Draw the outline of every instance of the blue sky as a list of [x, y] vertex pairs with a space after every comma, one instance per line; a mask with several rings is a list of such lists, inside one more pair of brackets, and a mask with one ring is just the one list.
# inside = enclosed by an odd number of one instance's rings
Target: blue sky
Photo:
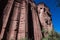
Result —
[[60, 7], [57, 7], [57, 5], [56, 0], [34, 0], [34, 1], [37, 5], [39, 2], [43, 2], [50, 8], [51, 16], [52, 14], [52, 19], [53, 27], [56, 32], [60, 33]]

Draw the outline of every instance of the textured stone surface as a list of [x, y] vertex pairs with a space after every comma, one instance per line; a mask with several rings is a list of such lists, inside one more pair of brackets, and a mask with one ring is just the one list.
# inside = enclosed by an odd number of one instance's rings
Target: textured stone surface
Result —
[[8, 2], [3, 12], [4, 16], [3, 14], [3, 21], [2, 28], [0, 36], [0, 40], [3, 38], [4, 33], [8, 20], [11, 10], [13, 3], [14, 0], [8, 0]]
[[47, 31], [44, 33], [44, 36], [47, 36], [50, 31], [51, 33], [52, 29], [52, 21], [51, 23], [52, 19], [51, 21], [51, 15], [48, 8], [43, 4], [41, 4], [37, 6], [38, 8], [38, 13], [41, 24], [43, 27], [42, 26], [43, 30]]
[[[33, 22], [34, 34], [34, 40], [41, 40], [42, 36], [41, 30], [38, 18], [36, 10], [35, 11], [34, 6], [31, 7], [32, 12]], [[33, 5], [35, 5], [34, 3]]]
[[11, 21], [9, 31], [7, 36], [7, 40], [16, 40], [16, 31], [17, 25], [18, 19], [17, 21], [18, 15], [19, 3], [15, 2], [14, 10], [13, 11]]
[[[27, 33], [27, 29], [29, 29], [27, 28], [27, 6], [26, 4], [25, 1], [22, 1], [22, 4], [21, 3], [20, 20], [19, 20], [18, 39], [17, 40], [19, 40], [19, 39], [21, 40], [21, 39], [25, 39], [27, 36], [26, 36], [26, 33]], [[25, 36], [26, 36], [26, 37]]]
[[[41, 40], [43, 36], [44, 35], [44, 37], [47, 37], [48, 33], [52, 31], [53, 27], [52, 26], [51, 14], [50, 14], [49, 8], [44, 3], [41, 3], [39, 5], [35, 5], [35, 3], [33, 2], [33, 0], [15, 0], [15, 1], [14, 0], [8, 0], [8, 2], [3, 12], [5, 14], [3, 15], [3, 24], [2, 24], [2, 30], [1, 29], [0, 40], [4, 39], [3, 40], [21, 40], [21, 39], [31, 38], [32, 40]], [[44, 33], [42, 33], [42, 30], [46, 31]], [[31, 37], [30, 35], [32, 35]], [[32, 37], [34, 38], [32, 39]], [[28, 22], [28, 21], [30, 21]], [[31, 22], [29, 23], [29, 22]], [[29, 29], [29, 28], [31, 28]], [[42, 34], [44, 34], [42, 35]], [[31, 13], [31, 14], [30, 13]], [[29, 15], [30, 14], [30, 15]], [[32, 22], [31, 21], [32, 21]], [[32, 23], [32, 24], [31, 23]], [[31, 24], [31, 25], [30, 24]], [[8, 25], [8, 26], [7, 25]]]

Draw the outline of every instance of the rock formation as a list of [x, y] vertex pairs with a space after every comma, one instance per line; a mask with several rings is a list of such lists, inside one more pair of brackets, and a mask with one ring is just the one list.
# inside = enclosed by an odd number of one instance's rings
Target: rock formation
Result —
[[[47, 37], [49, 35], [47, 34], [51, 32], [53, 28], [52, 25], [51, 14], [48, 7], [43, 3], [41, 3], [37, 5], [32, 1], [34, 0], [8, 0], [6, 5], [5, 6], [4, 10], [2, 11], [3, 13], [3, 18], [0, 19], [2, 19], [1, 26], [2, 24], [1, 28], [2, 27], [0, 31], [1, 31], [0, 34], [0, 40], [20, 40], [27, 39], [30, 40], [28, 39], [33, 40], [41, 40], [43, 36], [44, 37]], [[44, 32], [41, 31], [45, 30], [44, 31]]]

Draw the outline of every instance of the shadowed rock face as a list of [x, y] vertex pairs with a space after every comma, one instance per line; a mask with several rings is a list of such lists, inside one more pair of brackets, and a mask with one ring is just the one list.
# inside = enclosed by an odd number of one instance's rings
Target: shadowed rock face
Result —
[[[1, 20], [0, 20], [0, 25], [2, 26], [0, 27], [0, 40], [23, 40], [23, 39], [26, 39], [26, 38], [31, 40], [41, 40], [44, 35], [44, 37], [47, 37], [49, 32], [51, 32], [52, 29], [54, 29], [52, 28], [52, 20], [51, 20], [51, 15], [48, 8], [49, 8], [44, 5], [44, 3], [40, 3], [39, 5], [35, 5], [35, 3], [33, 2], [33, 0], [7, 0], [7, 1], [6, 0], [4, 5], [2, 5], [2, 3], [1, 3], [1, 6], [3, 9], [0, 9], [1, 10], [1, 13], [0, 14], [1, 14], [1, 17], [0, 18]], [[43, 28], [45, 31], [44, 33], [42, 33]], [[3, 1], [0, 1], [3, 2]], [[3, 6], [3, 7], [2, 6]], [[3, 14], [2, 13], [3, 13]]]

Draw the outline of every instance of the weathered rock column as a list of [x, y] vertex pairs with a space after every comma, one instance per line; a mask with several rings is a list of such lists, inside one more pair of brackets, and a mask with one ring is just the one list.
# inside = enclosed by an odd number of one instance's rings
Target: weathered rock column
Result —
[[26, 8], [28, 8], [27, 4], [25, 0], [22, 0], [21, 3], [21, 8], [20, 19], [19, 24], [18, 35], [17, 40], [21, 40], [26, 38], [28, 35], [28, 25], [27, 20], [27, 16], [28, 10], [27, 12], [28, 9]]
[[37, 8], [38, 8], [38, 13], [41, 24], [43, 29], [42, 28], [42, 32], [44, 29], [44, 37], [47, 37], [49, 32], [50, 34], [52, 30], [52, 21], [51, 23], [52, 19], [51, 21], [51, 15], [49, 11], [48, 7], [44, 6], [46, 5], [42, 3], [43, 4], [39, 4]]
[[9, 31], [7, 36], [7, 40], [16, 40], [16, 36], [17, 30], [16, 30], [18, 26], [17, 27], [18, 19], [17, 20], [19, 13], [19, 7], [20, 3], [16, 2], [15, 3], [14, 10], [13, 11], [11, 21]]
[[8, 20], [11, 10], [13, 3], [14, 0], [8, 0], [8, 2], [3, 12], [4, 13], [3, 18], [3, 23], [1, 32], [0, 36], [0, 40], [3, 38], [4, 33]]
[[38, 18], [36, 10], [36, 7], [35, 9], [36, 6], [34, 8], [34, 3], [33, 6], [31, 8], [32, 12], [33, 22], [34, 34], [34, 40], [41, 40], [42, 36], [41, 30]]

